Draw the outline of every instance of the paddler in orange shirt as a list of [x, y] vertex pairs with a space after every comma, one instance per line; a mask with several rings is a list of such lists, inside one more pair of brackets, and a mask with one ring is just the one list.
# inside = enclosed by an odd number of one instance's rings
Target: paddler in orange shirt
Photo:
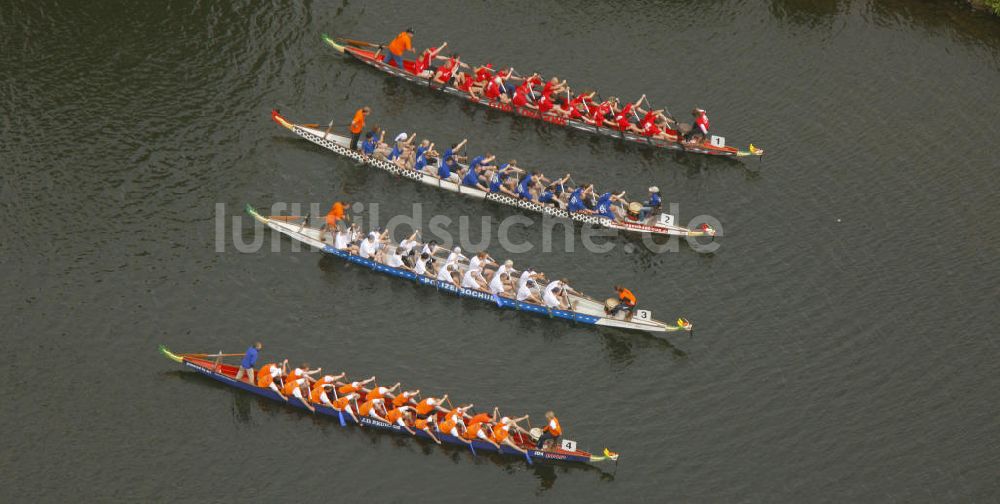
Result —
[[356, 111], [350, 124], [350, 130], [352, 134], [351, 145], [351, 149], [355, 151], [359, 150], [358, 142], [359, 142], [361, 134], [364, 129], [366, 116], [370, 114], [371, 110], [369, 106], [364, 106]]
[[408, 28], [399, 34], [388, 46], [388, 51], [383, 61], [387, 64], [391, 64], [403, 70], [403, 56], [404, 51], [415, 52], [412, 46], [412, 37], [414, 33], [413, 28]]
[[631, 320], [635, 310], [637, 302], [635, 295], [628, 289], [617, 284], [614, 288], [618, 295], [619, 300], [619, 304], [608, 312], [609, 316], [613, 317], [621, 311], [626, 311], [626, 321]]
[[553, 411], [549, 410], [545, 415], [548, 422], [538, 440], [536, 445], [536, 449], [541, 450], [546, 440], [552, 440], [554, 444], [560, 437], [562, 433], [561, 426]]
[[[325, 223], [320, 232], [329, 231], [331, 238], [331, 243], [335, 243], [336, 239], [337, 225], [338, 221], [348, 221], [349, 217], [346, 214], [346, 209], [350, 208], [352, 204], [335, 201], [332, 205], [325, 217]], [[323, 237], [321, 233], [321, 242]]]

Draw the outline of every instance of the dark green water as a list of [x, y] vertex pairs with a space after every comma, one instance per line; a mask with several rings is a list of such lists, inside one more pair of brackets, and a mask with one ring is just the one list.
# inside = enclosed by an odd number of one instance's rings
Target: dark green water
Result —
[[[288, 500], [578, 502], [996, 502], [1000, 456], [998, 345], [1000, 90], [1000, 21], [948, 2], [755, 0], [711, 2], [334, 3], [8, 2], [0, 6], [0, 203], [5, 221], [0, 231], [3, 405], [0, 414], [0, 499], [7, 501]], [[373, 106], [373, 120], [393, 131], [408, 129], [443, 143], [468, 136], [474, 151], [492, 150], [553, 172], [571, 170], [603, 187], [622, 187], [633, 193], [657, 183], [686, 218], [708, 213], [721, 221], [726, 233], [716, 254], [700, 255], [683, 244], [675, 254], [573, 252], [516, 256], [518, 262], [573, 279], [576, 287], [602, 296], [617, 281], [627, 282], [656, 316], [688, 316], [698, 327], [694, 340], [577, 327], [454, 299], [308, 252], [294, 252], [286, 239], [255, 253], [216, 252], [216, 203], [238, 216], [244, 203], [378, 201], [387, 217], [422, 202], [425, 215], [509, 217], [519, 212], [455, 197], [366, 170], [306, 143], [268, 120], [272, 105], [305, 122], [346, 121], [361, 103]], [[155, 353], [158, 342], [180, 351], [242, 351], [254, 338], [265, 341], [264, 359], [285, 357], [406, 385], [537, 418], [553, 407], [570, 437], [596, 452], [606, 445], [624, 454], [618, 467], [535, 466], [348, 428], [236, 392], [180, 369]], [[338, 57], [319, 40], [323, 32], [384, 41], [412, 24], [418, 48], [446, 40], [469, 61], [507, 62], [626, 97], [643, 94], [680, 112], [697, 104], [710, 111], [714, 127], [734, 142], [759, 144], [770, 151], [763, 163], [676, 156], [494, 114], [383, 76], [365, 66]], [[538, 218], [514, 231], [518, 239], [539, 240]], [[245, 218], [241, 239], [256, 236]]]

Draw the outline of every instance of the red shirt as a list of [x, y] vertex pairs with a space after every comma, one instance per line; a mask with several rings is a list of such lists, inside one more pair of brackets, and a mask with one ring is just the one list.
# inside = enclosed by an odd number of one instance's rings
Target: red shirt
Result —
[[552, 109], [554, 105], [552, 101], [549, 93], [543, 93], [539, 99], [537, 103], [540, 112], [545, 113]]
[[497, 99], [500, 95], [500, 88], [494, 79], [489, 82], [486, 87], [485, 91], [485, 95], [488, 99], [493, 100]]
[[488, 80], [492, 75], [492, 71], [488, 68], [481, 68], [476, 71], [476, 82], [482, 82]]
[[522, 85], [518, 86], [516, 90], [513, 98], [513, 102], [514, 106], [519, 107], [523, 107], [527, 103], [528, 99], [529, 88], [527, 83], [523, 83]]
[[459, 75], [464, 75], [465, 77], [462, 84], [458, 85], [458, 89], [466, 92], [470, 90], [473, 82], [471, 76], [467, 73], [462, 73]]
[[706, 133], [709, 129], [710, 124], [706, 113], [702, 113], [697, 117], [695, 121], [695, 125], [699, 127], [702, 131]]

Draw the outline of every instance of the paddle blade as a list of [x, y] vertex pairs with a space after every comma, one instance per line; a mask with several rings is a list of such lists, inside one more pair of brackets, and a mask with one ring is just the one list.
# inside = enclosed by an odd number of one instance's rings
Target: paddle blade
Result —
[[533, 462], [530, 456], [526, 450], [524, 453], [524, 457], [525, 456], [527, 462], [529, 465], [533, 465]]
[[344, 418], [343, 413], [342, 411], [338, 411], [339, 420], [340, 424], [342, 427], [346, 427], [346, 422]]
[[469, 445], [471, 451], [474, 456], [477, 456], [476, 451], [475, 451], [473, 443], [470, 442]]

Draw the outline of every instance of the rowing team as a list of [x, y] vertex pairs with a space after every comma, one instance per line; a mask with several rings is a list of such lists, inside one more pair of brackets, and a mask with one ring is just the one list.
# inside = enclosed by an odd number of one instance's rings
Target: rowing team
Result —
[[[519, 423], [528, 419], [528, 414], [518, 418], [503, 417], [495, 407], [491, 415], [486, 413], [470, 414], [473, 404], [445, 409], [444, 404], [451, 404], [447, 394], [439, 398], [429, 397], [419, 400], [420, 390], [400, 391], [400, 382], [388, 387], [374, 385], [369, 389], [364, 386], [376, 381], [374, 376], [362, 381], [344, 381], [345, 373], [316, 377], [322, 368], [312, 369], [305, 363], [289, 371], [286, 358], [282, 363], [265, 363], [256, 374], [256, 386], [271, 390], [287, 401], [294, 399], [314, 413], [316, 405], [328, 407], [340, 413], [350, 415], [358, 425], [363, 425], [358, 417], [366, 417], [403, 428], [412, 435], [418, 430], [423, 431], [440, 445], [439, 434], [446, 433], [467, 444], [477, 439], [489, 443], [499, 450], [501, 445], [506, 445], [526, 455], [526, 450], [513, 441], [510, 436], [512, 430], [523, 435], [531, 436]], [[548, 423], [535, 448], [543, 450], [545, 441], [558, 439], [561, 434], [561, 426], [551, 411], [546, 414]]]
[[[573, 94], [566, 81], [553, 77], [546, 81], [537, 73], [527, 77], [517, 75], [512, 67], [495, 71], [491, 63], [474, 68], [463, 62], [457, 52], [448, 57], [440, 55], [448, 43], [446, 42], [435, 48], [427, 48], [407, 69], [402, 58], [404, 51], [415, 52], [412, 46], [412, 30], [408, 29], [397, 36], [389, 45], [383, 60], [386, 64], [405, 69], [415, 75], [443, 85], [452, 85], [477, 101], [482, 98], [518, 108], [526, 108], [557, 117], [581, 121], [596, 127], [604, 127], [671, 142], [697, 143], [707, 138], [710, 125], [706, 110], [693, 108], [694, 127], [679, 124], [662, 109], [654, 110], [645, 95], [635, 102], [624, 103], [614, 96], [598, 103], [593, 100], [596, 92]], [[439, 66], [433, 65], [438, 59], [447, 62]], [[381, 48], [374, 58], [379, 59]], [[642, 109], [643, 101], [649, 109]]]
[[[643, 222], [661, 212], [662, 200], [658, 186], [650, 187], [648, 199], [629, 203], [625, 198], [626, 191], [616, 194], [610, 192], [598, 193], [592, 184], [570, 185], [571, 174], [550, 178], [536, 170], [528, 171], [518, 166], [514, 158], [503, 164], [490, 152], [470, 158], [460, 153], [467, 143], [467, 138], [447, 148], [443, 154], [435, 150], [435, 144], [426, 139], [414, 146], [416, 134], [399, 133], [390, 145], [385, 142], [385, 130], [367, 132], [359, 150], [364, 154], [391, 162], [403, 169], [414, 170], [451, 182], [490, 193], [504, 194], [511, 197], [565, 210], [572, 213], [591, 214], [619, 221]], [[468, 161], [467, 167], [459, 163]]]
[[[373, 231], [364, 236], [358, 224], [346, 226], [343, 221], [329, 220], [323, 229], [331, 234], [334, 248], [392, 267], [405, 270], [450, 284], [458, 288], [464, 288], [490, 293], [499, 304], [499, 297], [515, 299], [520, 302], [531, 303], [553, 309], [570, 310], [576, 308], [569, 295], [582, 295], [568, 285], [568, 281], [564, 279], [547, 282], [544, 274], [528, 268], [521, 271], [514, 269], [513, 261], [507, 260], [501, 265], [484, 250], [470, 257], [462, 254], [461, 247], [456, 246], [450, 252], [432, 240], [425, 244], [419, 242], [420, 231], [415, 231], [396, 246], [389, 238], [388, 231], [379, 232]], [[443, 252], [448, 253], [446, 257], [437, 256]], [[320, 239], [325, 242], [327, 237], [323, 234]]]

